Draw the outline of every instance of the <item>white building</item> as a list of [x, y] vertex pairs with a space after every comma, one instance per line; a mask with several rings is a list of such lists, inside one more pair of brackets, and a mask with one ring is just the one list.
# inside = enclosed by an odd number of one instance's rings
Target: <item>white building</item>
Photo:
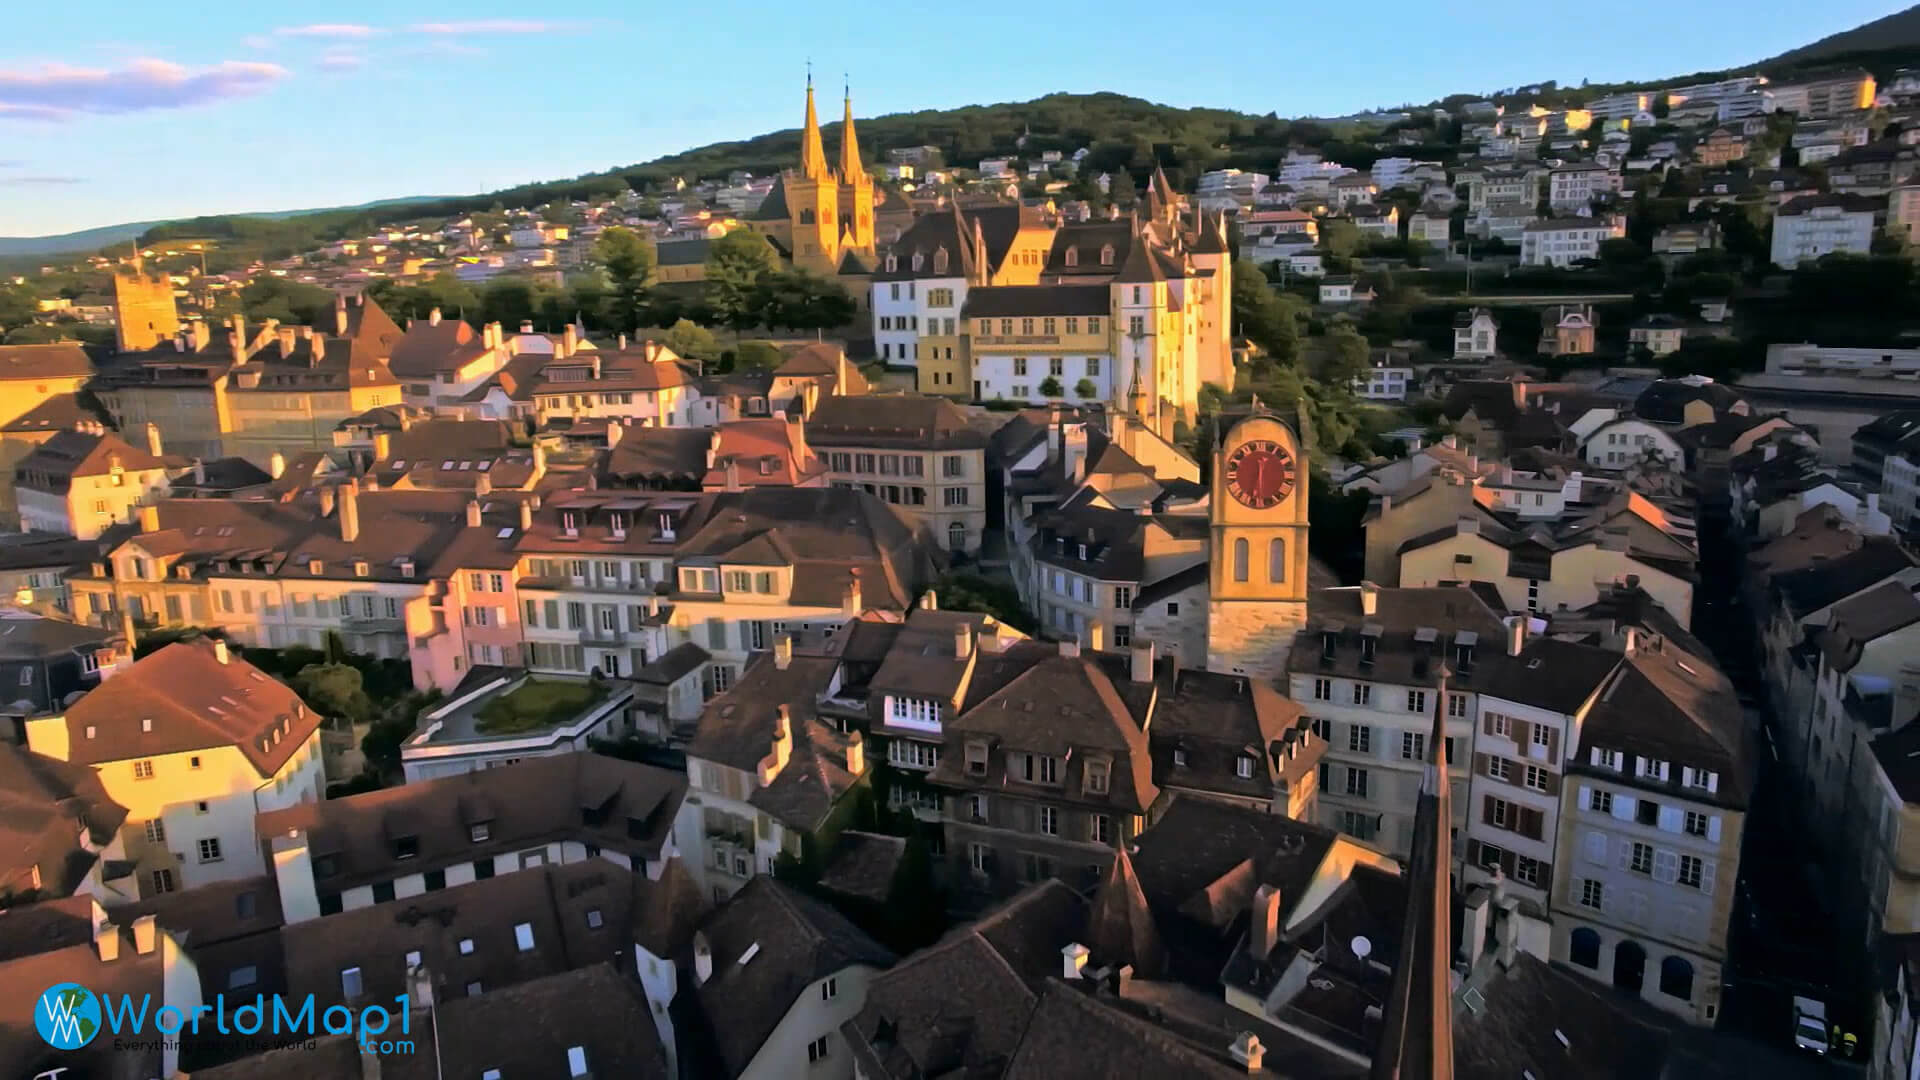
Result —
[[164, 494], [170, 477], [166, 462], [160, 457], [160, 434], [153, 424], [147, 424], [147, 450], [135, 448], [94, 421], [82, 421], [83, 429], [58, 432], [27, 454], [16, 467], [12, 480], [22, 527], [27, 532], [65, 533], [87, 541], [114, 525], [129, 523], [140, 505]]
[[1521, 265], [1567, 267], [1582, 259], [1597, 259], [1601, 245], [1605, 240], [1625, 236], [1624, 221], [1616, 216], [1611, 218], [1558, 218], [1533, 222], [1524, 228], [1521, 243]]
[[1355, 379], [1353, 388], [1356, 395], [1366, 400], [1381, 401], [1405, 401], [1410, 387], [1414, 384], [1414, 369], [1410, 363], [1395, 363], [1383, 359], [1373, 361], [1367, 373]]
[[1636, 417], [1627, 416], [1617, 418], [1601, 425], [1583, 438], [1579, 446], [1579, 454], [1592, 465], [1607, 469], [1622, 469], [1655, 457], [1676, 468], [1682, 467], [1685, 460], [1683, 450], [1667, 429]]
[[1785, 270], [1832, 253], [1866, 254], [1870, 252], [1876, 215], [1885, 209], [1884, 201], [1861, 196], [1831, 194], [1798, 197], [1783, 204], [1775, 212], [1771, 256], [1773, 262]]
[[1549, 176], [1549, 202], [1554, 214], [1579, 213], [1587, 210], [1596, 199], [1619, 190], [1620, 173], [1604, 166], [1592, 163], [1581, 163], [1554, 169]]
[[1487, 309], [1475, 308], [1455, 318], [1453, 357], [1457, 359], [1490, 359], [1498, 354], [1497, 337], [1498, 325]]

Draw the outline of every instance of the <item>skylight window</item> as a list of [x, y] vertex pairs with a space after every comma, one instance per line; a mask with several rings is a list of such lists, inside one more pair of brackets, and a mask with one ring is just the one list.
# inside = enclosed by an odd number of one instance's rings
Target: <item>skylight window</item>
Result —
[[404, 469], [406, 466], [406, 459], [394, 459], [391, 463], [391, 467], [398, 469]]
[[478, 463], [475, 467], [478, 471], [484, 472], [489, 470], [494, 462], [491, 460], [486, 460]]

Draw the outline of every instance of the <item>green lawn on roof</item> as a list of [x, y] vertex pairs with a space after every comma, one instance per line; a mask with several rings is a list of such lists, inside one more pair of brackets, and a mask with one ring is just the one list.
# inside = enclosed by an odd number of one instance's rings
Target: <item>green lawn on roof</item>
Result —
[[529, 679], [511, 692], [488, 703], [476, 715], [476, 729], [485, 734], [511, 734], [549, 727], [571, 718], [591, 704], [601, 695], [591, 683]]

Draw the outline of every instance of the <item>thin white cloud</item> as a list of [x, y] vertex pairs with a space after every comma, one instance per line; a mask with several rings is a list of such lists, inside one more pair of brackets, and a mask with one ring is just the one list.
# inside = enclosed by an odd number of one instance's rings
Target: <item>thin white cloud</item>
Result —
[[0, 178], [0, 186], [58, 186], [85, 183], [84, 178], [71, 176], [51, 175], [28, 175], [14, 177]]
[[362, 24], [325, 23], [275, 28], [273, 36], [285, 38], [313, 38], [355, 40], [364, 40], [378, 36], [385, 32], [378, 28]]
[[262, 93], [289, 75], [287, 69], [271, 63], [233, 61], [197, 68], [145, 57], [116, 68], [85, 68], [56, 63], [25, 70], [0, 69], [0, 118], [63, 120], [86, 114], [114, 114], [187, 107]]
[[367, 56], [355, 49], [336, 47], [329, 50], [320, 57], [317, 65], [320, 70], [338, 72], [358, 70], [367, 64]]
[[434, 35], [499, 35], [556, 33], [580, 29], [580, 23], [527, 19], [484, 19], [463, 21], [417, 23], [408, 28], [413, 32]]

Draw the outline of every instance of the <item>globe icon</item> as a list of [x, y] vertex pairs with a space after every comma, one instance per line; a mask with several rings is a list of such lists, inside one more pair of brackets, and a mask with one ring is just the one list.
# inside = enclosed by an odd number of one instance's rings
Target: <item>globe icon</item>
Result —
[[34, 1016], [36, 1029], [46, 1043], [58, 1050], [75, 1050], [88, 1045], [99, 1032], [102, 1022], [101, 1005], [92, 992], [76, 983], [68, 982], [55, 985], [47, 989], [36, 1002]]

